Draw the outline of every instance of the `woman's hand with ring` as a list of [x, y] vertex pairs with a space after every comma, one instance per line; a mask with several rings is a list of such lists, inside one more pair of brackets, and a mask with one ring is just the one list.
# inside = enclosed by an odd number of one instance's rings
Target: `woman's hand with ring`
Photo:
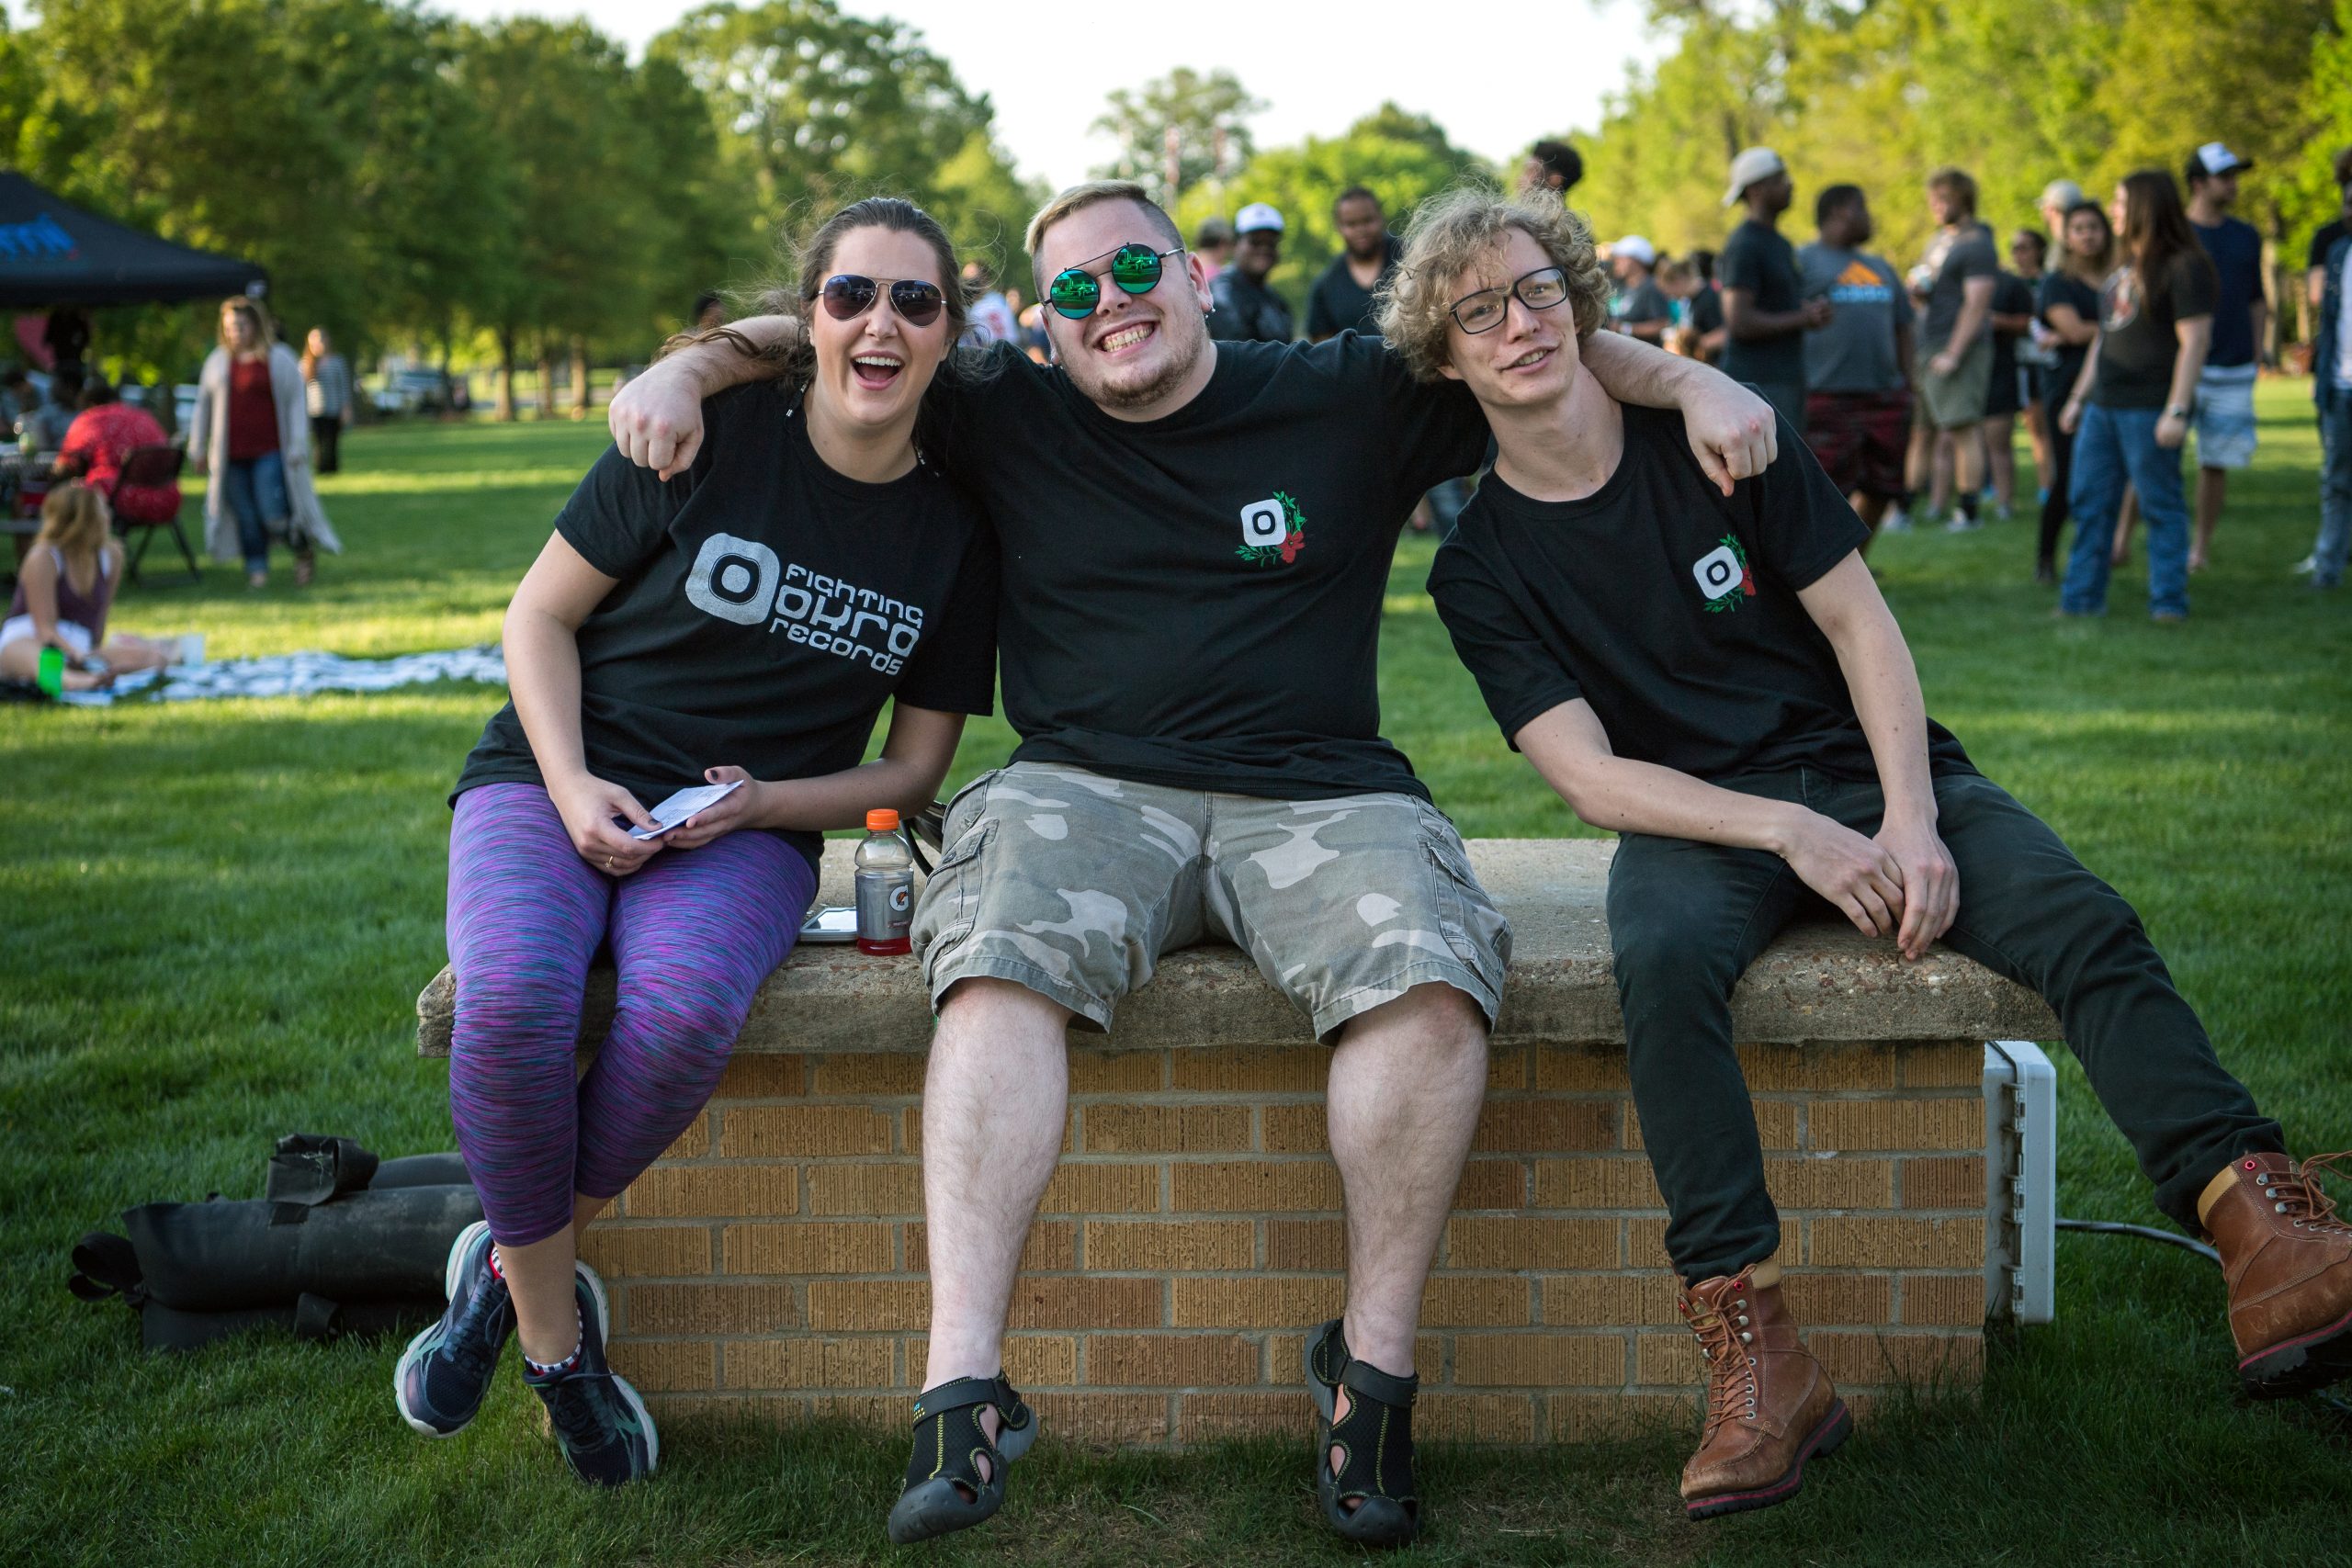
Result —
[[661, 840], [636, 840], [616, 819], [641, 827], [654, 827], [653, 818], [629, 790], [582, 772], [571, 778], [548, 782], [548, 793], [561, 818], [576, 852], [589, 863], [615, 876], [625, 876], [639, 869], [663, 846]]

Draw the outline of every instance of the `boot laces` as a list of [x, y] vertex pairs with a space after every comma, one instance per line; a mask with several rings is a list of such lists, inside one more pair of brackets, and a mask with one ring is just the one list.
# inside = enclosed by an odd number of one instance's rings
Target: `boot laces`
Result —
[[1745, 1297], [1738, 1297], [1721, 1308], [1710, 1303], [1691, 1314], [1690, 1325], [1709, 1364], [1708, 1406], [1703, 1435], [1710, 1437], [1725, 1422], [1757, 1416], [1758, 1373]]
[[2352, 1159], [2352, 1149], [2305, 1159], [2285, 1175], [2268, 1177], [2260, 1183], [2272, 1197], [2275, 1213], [2295, 1216], [2298, 1227], [2352, 1232], [2337, 1216], [2336, 1201], [2320, 1186], [2317, 1177], [2323, 1172], [2352, 1183], [2352, 1171], [2347, 1171], [2342, 1163]]

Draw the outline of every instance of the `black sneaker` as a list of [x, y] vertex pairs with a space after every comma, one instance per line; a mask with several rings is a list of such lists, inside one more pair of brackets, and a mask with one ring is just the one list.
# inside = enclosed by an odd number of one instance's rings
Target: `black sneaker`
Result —
[[486, 1222], [476, 1222], [459, 1233], [449, 1253], [444, 1282], [447, 1306], [441, 1319], [414, 1335], [398, 1361], [395, 1377], [396, 1402], [402, 1416], [415, 1431], [431, 1438], [451, 1437], [467, 1426], [477, 1414], [515, 1321], [508, 1286], [490, 1269], [492, 1241]]
[[526, 1362], [524, 1381], [545, 1402], [555, 1435], [572, 1472], [585, 1483], [616, 1487], [656, 1471], [660, 1438], [639, 1393], [623, 1378], [610, 1371], [604, 1357], [607, 1311], [602, 1281], [582, 1264], [575, 1283], [581, 1326], [581, 1344], [571, 1362], [561, 1371], [541, 1374]]

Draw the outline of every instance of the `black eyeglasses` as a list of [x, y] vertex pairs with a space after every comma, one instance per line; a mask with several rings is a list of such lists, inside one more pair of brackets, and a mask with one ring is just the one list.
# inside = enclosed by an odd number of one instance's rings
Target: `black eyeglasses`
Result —
[[1466, 333], [1478, 334], [1500, 326], [1507, 316], [1509, 301], [1514, 296], [1532, 312], [1554, 309], [1566, 299], [1568, 291], [1563, 270], [1556, 265], [1527, 273], [1508, 286], [1483, 289], [1464, 297], [1449, 309], [1454, 322]]
[[858, 275], [837, 275], [825, 280], [820, 294], [828, 314], [838, 321], [854, 321], [873, 307], [883, 284], [888, 284], [890, 307], [910, 326], [925, 327], [936, 321], [946, 304], [940, 287], [928, 281], [876, 279]]
[[1162, 278], [1165, 258], [1184, 254], [1182, 246], [1159, 253], [1147, 244], [1131, 243], [1056, 274], [1046, 288], [1047, 301], [1059, 315], [1075, 321], [1091, 315], [1101, 302], [1101, 278], [1089, 268], [1109, 257], [1108, 276], [1116, 287], [1128, 295], [1142, 295], [1152, 290]]

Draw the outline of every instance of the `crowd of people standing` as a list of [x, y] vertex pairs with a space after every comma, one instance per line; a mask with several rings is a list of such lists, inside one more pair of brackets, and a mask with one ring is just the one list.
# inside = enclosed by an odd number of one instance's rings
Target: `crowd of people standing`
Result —
[[[1770, 148], [1748, 148], [1733, 160], [1724, 204], [1743, 210], [1717, 268], [1726, 333], [1721, 365], [1764, 393], [1875, 530], [1936, 524], [1961, 533], [2009, 515], [2016, 486], [2013, 438], [2023, 419], [2041, 491], [2033, 570], [2040, 582], [2057, 584], [2064, 521], [2076, 521], [2058, 613], [2102, 614], [2110, 568], [2124, 561], [2135, 518], [2148, 523], [2151, 615], [2161, 623], [2186, 619], [2188, 576], [2207, 566], [2232, 471], [2250, 466], [2257, 439], [2252, 395], [2269, 321], [2258, 231], [2230, 214], [2246, 161], [2216, 141], [2190, 152], [2180, 175], [2151, 168], [2126, 176], [2103, 206], [2071, 180], [2052, 180], [2041, 197], [2041, 226], [2017, 229], [2003, 254], [1968, 172], [1945, 166], [1929, 176], [1924, 196], [1934, 230], [1907, 275], [1866, 248], [1875, 230], [1866, 193], [1849, 184], [1824, 188], [1814, 203], [1817, 238], [1800, 251], [1779, 230], [1796, 191], [1789, 168]], [[2328, 487], [2319, 545], [2299, 569], [2324, 588], [2342, 579], [2346, 477]], [[2341, 230], [2314, 237], [2309, 282], [2314, 305], [2342, 299]], [[2348, 355], [2326, 339], [2315, 393], [2325, 434]], [[1636, 286], [1658, 259], [1645, 239], [1619, 241], [1618, 277]], [[2193, 507], [2182, 476], [2182, 449], [2193, 435], [2199, 468]], [[1643, 321], [1654, 307], [1632, 286], [1620, 297], [1629, 321]]]

